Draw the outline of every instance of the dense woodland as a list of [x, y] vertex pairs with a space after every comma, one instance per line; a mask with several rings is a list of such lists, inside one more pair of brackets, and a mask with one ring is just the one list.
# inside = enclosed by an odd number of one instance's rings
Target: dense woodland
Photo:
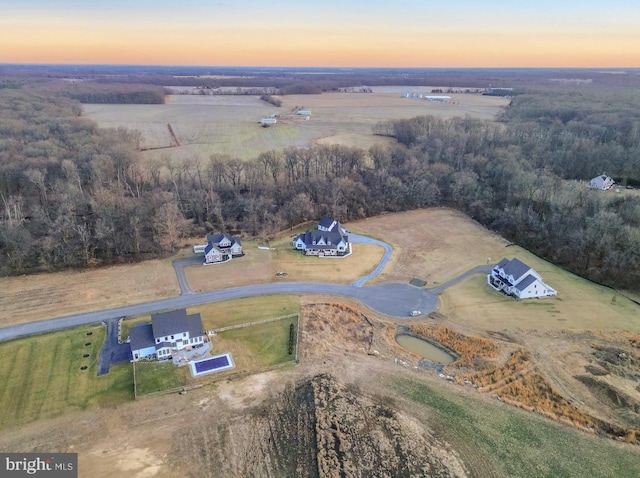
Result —
[[640, 95], [635, 90], [591, 88], [561, 88], [517, 95], [497, 123], [461, 118], [446, 120], [424, 117], [376, 125], [375, 133], [395, 137], [398, 145], [390, 148], [374, 147], [368, 151], [340, 146], [321, 146], [271, 151], [247, 162], [219, 155], [178, 162], [169, 156], [150, 163], [137, 152], [138, 135], [135, 131], [99, 129], [82, 115], [81, 104], [49, 88], [0, 88], [0, 274], [8, 275], [142, 259], [170, 253], [180, 246], [183, 235], [222, 230], [265, 238], [303, 221], [330, 215], [346, 221], [388, 212], [431, 206], [448, 206], [460, 209], [484, 225], [540, 255], [586, 277], [619, 288], [640, 291], [640, 194], [588, 191], [585, 181], [604, 171], [623, 184], [640, 185]]

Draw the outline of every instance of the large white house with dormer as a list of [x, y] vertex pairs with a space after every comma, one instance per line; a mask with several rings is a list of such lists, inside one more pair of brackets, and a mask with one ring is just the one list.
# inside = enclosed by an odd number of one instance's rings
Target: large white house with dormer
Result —
[[306, 255], [327, 256], [341, 256], [350, 252], [348, 237], [345, 233], [339, 222], [333, 219], [323, 218], [319, 223], [318, 230], [314, 230], [308, 231], [297, 236], [293, 240], [293, 247], [297, 250], [304, 251]]
[[487, 278], [488, 284], [496, 290], [513, 296], [519, 299], [547, 297], [557, 295], [556, 291], [542, 281], [542, 277], [532, 268], [516, 258], [510, 260], [505, 258], [493, 267]]
[[233, 237], [225, 233], [220, 234], [211, 234], [207, 235], [207, 244], [197, 245], [193, 248], [195, 254], [204, 253], [204, 265], [222, 262], [243, 255], [242, 245], [240, 239]]
[[161, 313], [153, 314], [150, 323], [139, 324], [130, 329], [130, 339], [133, 361], [155, 356], [160, 360], [171, 358], [174, 353], [180, 350], [204, 345], [205, 337], [200, 314], [187, 315], [185, 308]]

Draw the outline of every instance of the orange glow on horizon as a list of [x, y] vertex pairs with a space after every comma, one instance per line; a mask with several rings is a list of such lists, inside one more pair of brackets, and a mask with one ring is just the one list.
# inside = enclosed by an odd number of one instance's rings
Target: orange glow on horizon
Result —
[[630, 37], [639, 37], [637, 32], [621, 32], [607, 35], [607, 41], [587, 33], [574, 32], [563, 34], [556, 32], [515, 33], [510, 31], [469, 33], [425, 32], [389, 30], [376, 35], [353, 32], [346, 29], [288, 27], [274, 36], [271, 29], [228, 27], [211, 31], [196, 27], [189, 31], [177, 27], [159, 32], [149, 25], [144, 28], [123, 27], [116, 33], [105, 27], [95, 28], [81, 25], [61, 31], [59, 26], [38, 25], [38, 35], [27, 36], [17, 27], [0, 28], [0, 63], [135, 64], [273, 66], [395, 67], [640, 67], [640, 53], [628, 46]]

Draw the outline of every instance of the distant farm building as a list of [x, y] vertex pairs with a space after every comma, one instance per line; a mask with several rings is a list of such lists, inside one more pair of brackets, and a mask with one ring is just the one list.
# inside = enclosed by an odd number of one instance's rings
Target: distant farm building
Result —
[[277, 122], [277, 118], [275, 117], [263, 117], [260, 121], [261, 124], [264, 125], [269, 125], [276, 124]]
[[592, 179], [589, 184], [588, 187], [593, 189], [606, 190], [610, 189], [616, 182], [610, 177], [604, 174]]
[[310, 116], [311, 114], [311, 110], [299, 110], [295, 113], [298, 115], [306, 116]]
[[438, 96], [428, 95], [424, 97], [424, 98], [429, 101], [443, 102], [451, 100], [453, 98], [450, 96]]
[[488, 284], [496, 290], [520, 299], [554, 296], [558, 293], [552, 288], [543, 282], [541, 276], [532, 268], [516, 258], [509, 260], [505, 258], [493, 267], [487, 278]]

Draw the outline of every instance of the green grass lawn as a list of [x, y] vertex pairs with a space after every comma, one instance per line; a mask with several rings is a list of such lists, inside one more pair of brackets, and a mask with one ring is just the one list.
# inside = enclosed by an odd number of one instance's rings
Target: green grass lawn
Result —
[[470, 468], [474, 467], [473, 461], [498, 469], [501, 475], [511, 477], [553, 478], [562, 477], [640, 477], [640, 450], [630, 445], [622, 445], [606, 439], [601, 439], [542, 418], [507, 406], [494, 405], [472, 397], [455, 394], [447, 394], [436, 388], [398, 377], [393, 383], [394, 388], [404, 397], [425, 408], [430, 416], [429, 424], [457, 449], [461, 451], [462, 458], [473, 462], [466, 462]]
[[300, 297], [291, 295], [267, 295], [214, 303], [210, 303], [188, 309], [188, 314], [200, 313], [203, 321], [203, 325], [206, 330], [271, 318], [300, 313]]
[[[187, 314], [200, 313], [205, 331], [217, 328], [265, 319], [300, 313], [300, 296], [288, 295], [267, 295], [263, 296], [209, 303], [187, 308]], [[122, 323], [121, 338], [125, 341], [131, 327], [138, 323], [151, 321], [151, 314], [126, 318]]]
[[[230, 353], [235, 364], [235, 368], [228, 370], [200, 376], [195, 378], [191, 376], [189, 367], [176, 367], [171, 360], [163, 363], [139, 361], [135, 366], [136, 392], [138, 396], [178, 388], [193, 383], [206, 382], [238, 373], [255, 373], [276, 365], [294, 360], [296, 356], [295, 343], [291, 354], [288, 353], [290, 326], [294, 325], [294, 340], [297, 335], [298, 319], [297, 316], [271, 322], [258, 324], [222, 332], [211, 338], [211, 355]], [[247, 322], [246, 316], [239, 322]], [[260, 316], [257, 320], [271, 317]]]
[[162, 362], [153, 361], [149, 362], [144, 361], [135, 363], [136, 392], [139, 396], [161, 391], [177, 388], [185, 385], [189, 382], [190, 374], [188, 366], [176, 367], [171, 360]]
[[0, 413], [0, 429], [62, 414], [68, 410], [121, 403], [133, 398], [133, 382], [131, 366], [127, 363], [111, 366], [109, 374], [97, 377], [98, 354], [105, 337], [105, 329], [101, 324], [0, 343], [0, 402], [2, 406]]
[[291, 355], [288, 354], [289, 334], [290, 327], [293, 323], [295, 333], [297, 336], [298, 318], [294, 317], [277, 321], [226, 331], [219, 334], [212, 339], [214, 354], [230, 351], [239, 371], [248, 370], [257, 370], [293, 360], [296, 356], [295, 345]]
[[475, 275], [446, 290], [440, 295], [441, 303], [440, 312], [448, 316], [457, 323], [491, 330], [512, 329], [558, 329], [623, 330], [640, 331], [640, 306], [612, 289], [598, 285], [551, 264], [517, 247], [510, 247], [509, 252], [517, 251], [517, 256], [541, 274], [545, 282], [558, 291], [558, 296], [539, 299], [529, 299], [518, 301], [513, 298], [497, 292], [487, 285], [486, 275]]

